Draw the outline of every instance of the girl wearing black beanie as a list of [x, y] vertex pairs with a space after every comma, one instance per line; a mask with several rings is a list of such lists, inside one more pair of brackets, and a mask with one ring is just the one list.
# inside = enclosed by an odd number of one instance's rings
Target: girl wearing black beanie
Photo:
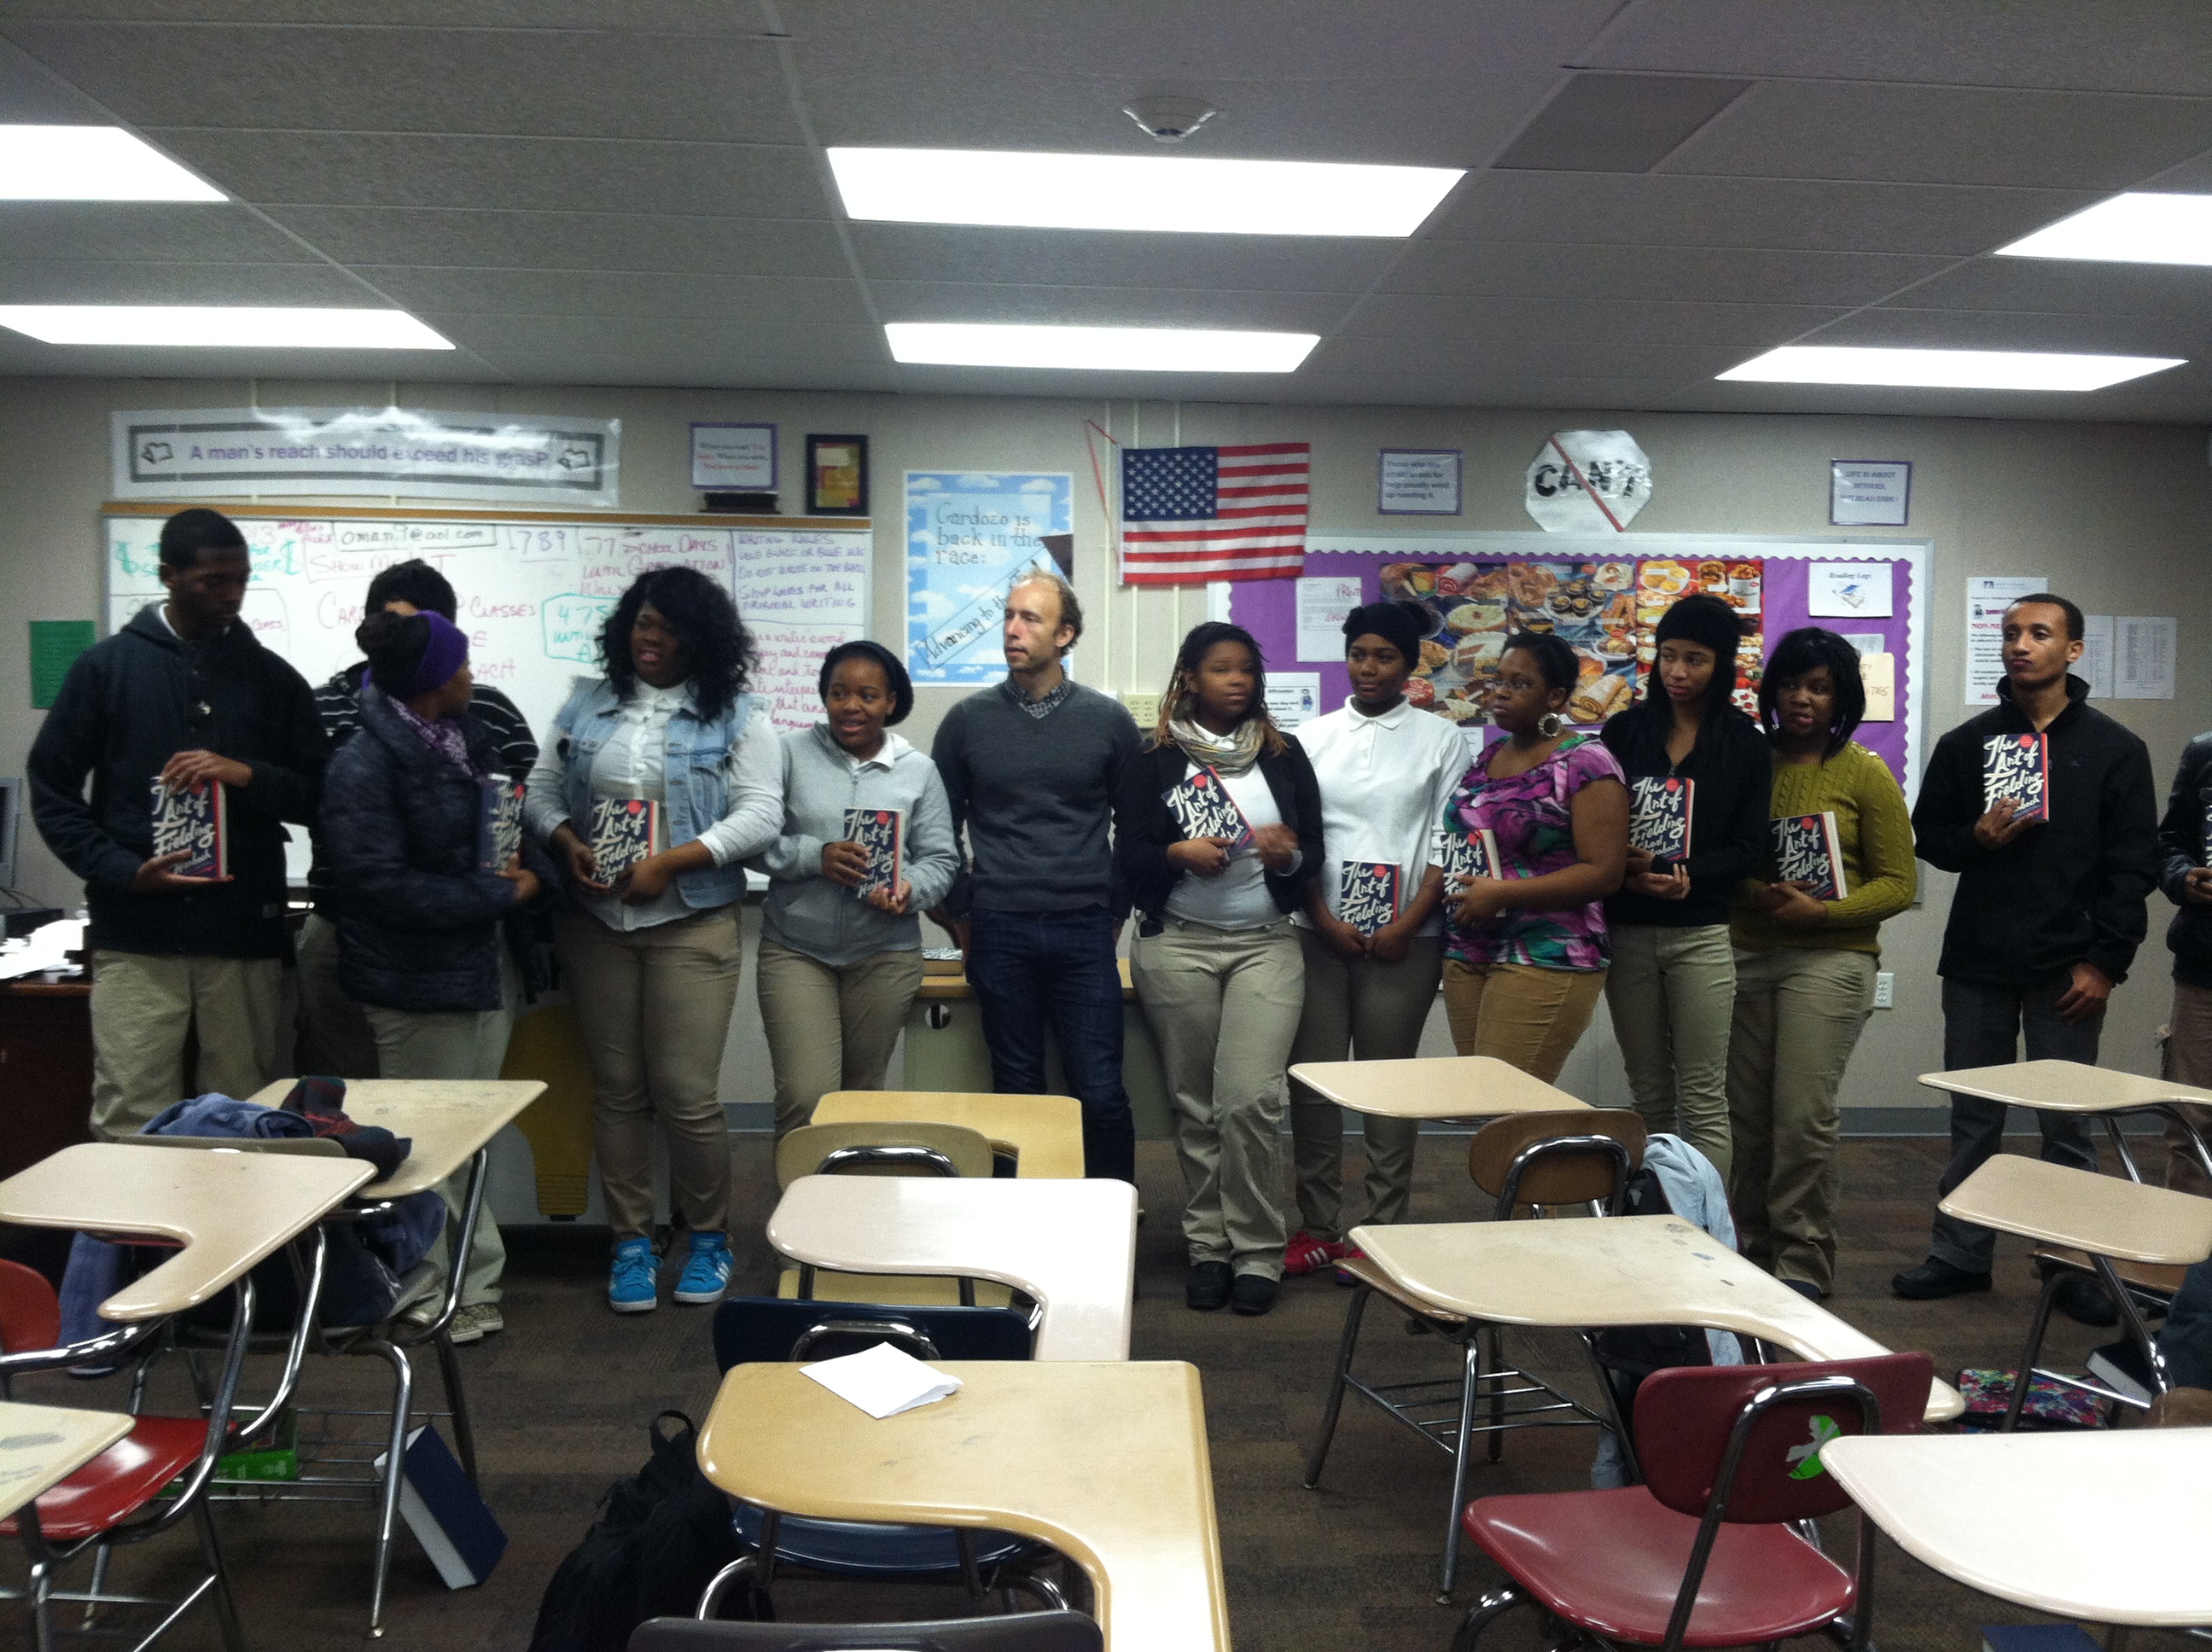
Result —
[[[1656, 629], [1657, 653], [1642, 701], [1614, 715], [1601, 734], [1628, 779], [1632, 805], [1628, 875], [1605, 909], [1613, 951], [1606, 994], [1634, 1102], [1651, 1129], [1678, 1133], [1713, 1163], [1725, 1184], [1733, 1158], [1725, 1080], [1735, 982], [1729, 922], [1732, 891], [1759, 863], [1767, 841], [1771, 762], [1768, 744], [1752, 719], [1730, 703], [1742, 630], [1735, 610], [1716, 597], [1696, 593], [1674, 603]], [[1654, 853], [1656, 824], [1668, 799], [1680, 804], [1687, 789], [1687, 854]]]

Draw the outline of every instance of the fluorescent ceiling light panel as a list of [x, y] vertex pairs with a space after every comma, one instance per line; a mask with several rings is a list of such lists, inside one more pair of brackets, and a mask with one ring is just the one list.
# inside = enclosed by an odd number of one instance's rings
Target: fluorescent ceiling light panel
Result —
[[0, 325], [54, 344], [253, 348], [441, 350], [455, 349], [452, 343], [405, 312], [360, 308], [0, 305]]
[[221, 202], [228, 197], [133, 135], [119, 128], [101, 126], [0, 125], [0, 199], [37, 200]]
[[1412, 234], [1465, 173], [1459, 169], [1339, 163], [993, 151], [833, 148], [827, 150], [847, 212], [856, 220], [1066, 229], [1402, 238]]
[[2212, 196], [2192, 193], [2123, 193], [2075, 214], [1996, 251], [1998, 256], [2194, 265], [2212, 264]]
[[884, 328], [894, 357], [900, 363], [1156, 372], [1288, 373], [1296, 369], [1320, 339], [1313, 334], [1183, 329], [1018, 325], [892, 323]]
[[1893, 348], [1792, 346], [1779, 348], [1717, 375], [1721, 380], [1951, 388], [2083, 392], [2094, 390], [2185, 364], [2184, 359], [2077, 354]]

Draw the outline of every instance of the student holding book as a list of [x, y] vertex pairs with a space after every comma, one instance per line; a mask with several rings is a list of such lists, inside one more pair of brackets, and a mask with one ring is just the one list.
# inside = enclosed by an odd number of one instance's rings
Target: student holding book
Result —
[[819, 671], [825, 720], [812, 728], [781, 736], [783, 830], [753, 864], [769, 876], [757, 968], [758, 1003], [774, 1067], [776, 1137], [809, 1123], [820, 1096], [836, 1090], [880, 1090], [893, 1048], [924, 976], [919, 914], [943, 899], [958, 866], [949, 804], [933, 762], [890, 728], [910, 714], [915, 698], [908, 673], [895, 654], [877, 642], [855, 640], [829, 650]]
[[1445, 910], [1443, 994], [1455, 1046], [1460, 1054], [1495, 1056], [1548, 1084], [1553, 1081], [1591, 1018], [1607, 975], [1610, 951], [1602, 902], [1622, 882], [1627, 859], [1627, 793], [1618, 762], [1598, 738], [1567, 730], [1563, 714], [1580, 680], [1574, 650], [1556, 635], [1520, 632], [1507, 638], [1486, 709], [1507, 738], [1487, 745], [1455, 785], [1438, 823], [1428, 877], [1443, 882]]
[[1176, 1115], [1176, 1146], [1186, 1183], [1187, 1306], [1256, 1316], [1272, 1308], [1285, 1262], [1281, 1128], [1288, 1096], [1285, 1070], [1304, 1003], [1304, 962], [1291, 918], [1322, 864], [1322, 808], [1313, 770], [1298, 743], [1278, 731], [1265, 705], [1263, 657], [1255, 639], [1239, 626], [1209, 621], [1185, 637], [1146, 752], [1125, 769], [1116, 859], [1133, 894], [1140, 925], [1131, 952], [1133, 981], [1159, 1048]]
[[[1947, 1070], [2014, 1062], [2024, 1035], [2027, 1058], [2096, 1063], [2107, 997], [2125, 975], [2148, 928], [2147, 896], [2159, 880], [2157, 805], [2147, 747], [2134, 732], [2087, 704], [2087, 684], [2068, 671], [2082, 653], [2083, 616], [2071, 601], [2047, 592], [2019, 598], [2004, 613], [1997, 704], [1946, 733], [1931, 755], [1912, 818], [1918, 858], [1958, 876], [1940, 955]], [[1922, 1300], [1990, 1289], [1995, 1235], [1938, 1212], [1929, 1259], [1892, 1279], [1898, 1295]], [[2004, 1104], [1956, 1094], [1951, 1096], [1951, 1158], [1938, 1184], [1946, 1196], [1999, 1149], [2007, 1114]], [[2094, 1170], [2096, 1153], [2081, 1115], [2034, 1109], [2045, 1161]], [[2113, 1323], [2118, 1312], [2094, 1282], [2075, 1278], [2059, 1287], [2055, 1306], [2084, 1323]]]
[[720, 1298], [729, 1274], [730, 1155], [718, 1080], [741, 969], [738, 903], [745, 891], [744, 860], [772, 843], [783, 828], [782, 753], [764, 702], [745, 691], [753, 658], [750, 638], [727, 592], [694, 569], [672, 567], [644, 574], [623, 593], [600, 635], [605, 676], [577, 680], [528, 783], [528, 827], [564, 870], [580, 908], [556, 920], [556, 938], [594, 1074], [594, 1149], [615, 1247], [608, 1300], [617, 1313], [651, 1311], [658, 1303], [657, 1266], [650, 1239], [654, 1194], [652, 1145], [657, 1130], [667, 1151], [672, 1207], [690, 1234], [689, 1256], [674, 1292], [677, 1302], [705, 1305]]
[[[1412, 704], [1405, 690], [1435, 617], [1419, 604], [1384, 601], [1354, 609], [1343, 623], [1351, 695], [1344, 707], [1301, 725], [1297, 733], [1319, 786], [1326, 860], [1305, 887], [1304, 910], [1294, 914], [1305, 962], [1304, 1004], [1291, 1063], [1414, 1057], [1442, 976], [1441, 884], [1425, 878], [1432, 834], [1451, 787], [1467, 766], [1467, 747], [1455, 724]], [[1341, 1209], [1342, 1109], [1292, 1081], [1291, 1107], [1300, 1228], [1286, 1247], [1285, 1272], [1303, 1275], [1346, 1256]], [[1362, 1114], [1367, 1162], [1367, 1223], [1402, 1221], [1408, 1203], [1419, 1122]]]
[[[239, 620], [252, 566], [238, 526], [216, 511], [191, 507], [170, 517], [160, 531], [159, 573], [167, 594], [74, 661], [32, 744], [27, 768], [34, 821], [49, 849], [87, 885], [94, 1059], [90, 1127], [101, 1138], [131, 1135], [176, 1100], [185, 1041], [198, 1029], [198, 1089], [248, 1096], [274, 1076], [286, 934], [285, 824], [313, 822], [325, 763], [325, 743], [307, 683]], [[155, 806], [157, 788], [208, 817], [209, 854], [156, 841]]]
[[[505, 921], [540, 896], [540, 872], [524, 863], [520, 811], [491, 729], [472, 713], [466, 635], [439, 613], [373, 612], [355, 634], [368, 667], [356, 690], [357, 728], [330, 762], [319, 825], [337, 943], [337, 983], [348, 999], [362, 1006], [374, 1040], [376, 1078], [489, 1081], [500, 1076], [522, 987]], [[463, 1344], [504, 1328], [498, 1304], [506, 1252], [489, 1211], [481, 1214], [450, 1336]], [[467, 1177], [460, 1172], [440, 1189], [458, 1217]], [[443, 1291], [447, 1242], [442, 1236], [431, 1255], [437, 1291]]]
[[1911, 823], [1902, 790], [1883, 761], [1850, 739], [1866, 709], [1857, 650], [1836, 632], [1808, 626], [1783, 636], [1768, 662], [1759, 691], [1760, 718], [1774, 756], [1769, 846], [1757, 878], [1740, 885], [1731, 920], [1736, 978], [1727, 1089], [1735, 1153], [1730, 1194], [1741, 1251], [1800, 1293], [1818, 1299], [1832, 1289], [1837, 1245], [1838, 1092], [1844, 1069], [1873, 1007], [1881, 923], [1909, 908], [1917, 885]]
[[1728, 918], [1734, 888], [1765, 853], [1771, 771], [1768, 746], [1753, 720], [1730, 703], [1742, 630], [1735, 610], [1717, 597], [1693, 593], [1670, 606], [1656, 629], [1656, 654], [1642, 701], [1611, 718], [1601, 733], [1630, 784], [1631, 814], [1627, 876], [1605, 907], [1613, 955], [1605, 991], [1635, 1104], [1652, 1130], [1675, 1131], [1712, 1163], [1725, 1183], [1733, 1158], [1725, 1080], [1735, 979]]

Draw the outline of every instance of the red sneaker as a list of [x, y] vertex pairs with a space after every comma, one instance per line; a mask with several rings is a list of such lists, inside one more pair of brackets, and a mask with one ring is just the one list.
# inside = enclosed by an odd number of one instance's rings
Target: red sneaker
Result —
[[1319, 1271], [1347, 1254], [1347, 1247], [1343, 1241], [1327, 1241], [1317, 1238], [1301, 1229], [1287, 1243], [1285, 1257], [1285, 1273], [1291, 1275], [1302, 1275]]
[[[1334, 1270], [1334, 1281], [1339, 1286], [1352, 1287], [1357, 1285], [1360, 1280], [1340, 1266]], [[1356, 1258], [1364, 1259], [1366, 1254], [1357, 1246], [1346, 1244], [1339, 1247], [1339, 1260]]]

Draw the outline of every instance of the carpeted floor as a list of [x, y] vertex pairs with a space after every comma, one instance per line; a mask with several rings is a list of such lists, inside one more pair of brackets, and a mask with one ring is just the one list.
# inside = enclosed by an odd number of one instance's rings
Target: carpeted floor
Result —
[[[1166, 1143], [1146, 1143], [1139, 1158], [1149, 1218], [1140, 1231], [1134, 1358], [1191, 1360], [1204, 1373], [1214, 1479], [1235, 1643], [1252, 1652], [1443, 1652], [1462, 1608], [1497, 1576], [1479, 1554], [1466, 1561], [1456, 1607], [1433, 1600], [1449, 1479], [1447, 1458], [1370, 1409], [1349, 1405], [1320, 1491], [1299, 1484], [1347, 1297], [1327, 1275], [1288, 1282], [1275, 1312], [1255, 1321], [1182, 1308], [1178, 1177]], [[393, 1569], [386, 1637], [410, 1651], [486, 1652], [526, 1646], [546, 1579], [586, 1527], [605, 1485], [646, 1460], [646, 1425], [665, 1407], [704, 1418], [716, 1387], [704, 1311], [665, 1305], [651, 1315], [617, 1318], [604, 1307], [605, 1230], [551, 1229], [510, 1235], [505, 1333], [461, 1351], [477, 1423], [486, 1493], [511, 1538], [504, 1560], [483, 1588], [450, 1594], [404, 1534]], [[1889, 1346], [1928, 1348], [1942, 1374], [2014, 1360], [2034, 1298], [2023, 1244], [2001, 1241], [1996, 1291], [1937, 1304], [1905, 1304], [1887, 1292], [1888, 1275], [1922, 1257], [1940, 1145], [1925, 1140], [1846, 1143], [1845, 1263], [1834, 1309]], [[365, 1634], [370, 1523], [365, 1507], [226, 1505], [219, 1516], [252, 1644], [289, 1652], [356, 1646]], [[1886, 1652], [1976, 1647], [1976, 1625], [2031, 1618], [1948, 1582], [1883, 1544], [1875, 1631]], [[1516, 1433], [1500, 1464], [1476, 1467], [1476, 1494], [1583, 1486], [1595, 1436], [1580, 1428]], [[787, 1584], [777, 1592], [786, 1618], [922, 1616], [962, 1610], [951, 1591]], [[1462, 1220], [1484, 1212], [1466, 1178], [1459, 1139], [1425, 1144], [1413, 1219]], [[1450, 1372], [1449, 1352], [1377, 1309], [1363, 1342], [1377, 1366]], [[357, 1361], [317, 1361], [307, 1376], [308, 1403], [342, 1407], [383, 1401], [381, 1368]], [[735, 1148], [741, 1229], [757, 1236], [774, 1201], [766, 1139], [740, 1137]], [[1572, 1387], [1589, 1387], [1575, 1344], [1563, 1333], [1509, 1336], [1508, 1355]], [[120, 1582], [158, 1587], [167, 1555], [190, 1554], [191, 1539], [177, 1531], [118, 1563]], [[20, 1386], [19, 1398], [114, 1404], [113, 1385], [45, 1379]], [[738, 1291], [772, 1290], [774, 1266], [763, 1243], [739, 1237]], [[2056, 1321], [2050, 1353], [2069, 1362], [2108, 1335]], [[1500, 1651], [1537, 1644], [1528, 1615], [1512, 1615], [1489, 1638]], [[211, 1617], [202, 1611], [174, 1635], [179, 1649], [219, 1646]], [[2183, 1652], [2180, 1634], [2139, 1634], [2135, 1652]], [[421, 1362], [418, 1393], [437, 1394], [434, 1362]]]

